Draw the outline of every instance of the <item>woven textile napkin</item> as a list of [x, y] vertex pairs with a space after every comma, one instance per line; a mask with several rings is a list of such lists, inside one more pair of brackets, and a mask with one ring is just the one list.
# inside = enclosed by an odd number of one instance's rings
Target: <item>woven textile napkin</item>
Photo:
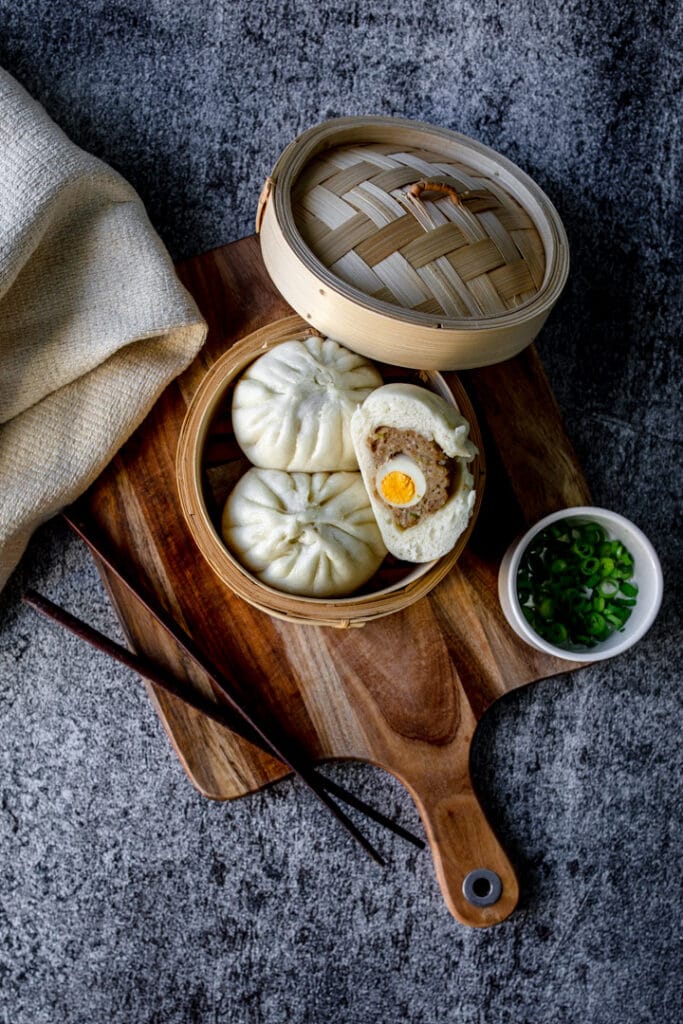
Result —
[[205, 339], [206, 327], [195, 305], [178, 280], [169, 256], [149, 222], [141, 201], [131, 186], [107, 165], [75, 146], [11, 76], [0, 68], [0, 589], [18, 562], [35, 528], [81, 494], [143, 419], [164, 387], [191, 362]]

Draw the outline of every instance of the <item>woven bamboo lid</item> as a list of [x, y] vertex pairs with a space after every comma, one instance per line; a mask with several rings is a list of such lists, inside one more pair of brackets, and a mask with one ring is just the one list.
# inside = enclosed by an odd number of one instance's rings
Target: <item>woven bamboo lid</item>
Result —
[[304, 133], [285, 150], [263, 189], [257, 219], [264, 261], [277, 287], [294, 308], [314, 326], [365, 355], [399, 365], [433, 369], [462, 369], [507, 359], [533, 340], [563, 288], [568, 272], [568, 244], [559, 216], [540, 188], [516, 166], [487, 147], [454, 132], [411, 121], [387, 118], [346, 118], [327, 122]]

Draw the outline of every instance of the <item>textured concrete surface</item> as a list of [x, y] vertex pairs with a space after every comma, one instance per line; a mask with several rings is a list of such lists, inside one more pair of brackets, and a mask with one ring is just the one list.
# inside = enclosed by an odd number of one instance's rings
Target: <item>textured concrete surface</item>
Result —
[[[138, 188], [159, 231], [177, 259], [249, 234], [262, 180], [287, 142], [300, 130], [331, 115], [372, 112], [421, 118], [471, 134], [515, 160], [547, 190], [567, 224], [573, 263], [567, 289], [538, 346], [597, 503], [619, 510], [646, 529], [662, 557], [667, 589], [660, 617], [648, 636], [625, 657], [514, 693], [491, 710], [478, 730], [472, 766], [481, 796], [519, 872], [523, 895], [518, 912], [497, 929], [480, 932], [459, 927], [442, 904], [429, 857], [372, 833], [391, 855], [392, 869], [382, 872], [361, 857], [296, 783], [287, 781], [230, 806], [208, 803], [191, 789], [143, 693], [127, 674], [42, 622], [18, 602], [22, 587], [31, 584], [115, 635], [120, 634], [98, 578], [81, 546], [56, 521], [40, 530], [0, 602], [0, 1020], [2, 1024], [208, 1022], [320, 1024], [570, 1024], [671, 1024], [680, 1019], [681, 806], [680, 669], [680, 387], [681, 374], [677, 156], [680, 14], [676, 3], [541, 2], [292, 2], [8, 0], [0, 4], [0, 62], [26, 85], [74, 140], [110, 162]], [[419, 828], [409, 797], [393, 780], [366, 766], [338, 765], [334, 775]]]

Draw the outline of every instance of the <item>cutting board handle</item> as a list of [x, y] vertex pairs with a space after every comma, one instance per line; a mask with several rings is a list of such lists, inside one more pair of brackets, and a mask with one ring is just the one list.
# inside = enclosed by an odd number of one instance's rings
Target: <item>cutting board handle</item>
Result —
[[468, 781], [465, 785], [444, 786], [443, 782], [438, 788], [420, 793], [411, 788], [426, 829], [434, 860], [437, 877], [448, 908], [461, 923], [473, 927], [487, 927], [501, 922], [510, 915], [518, 902], [519, 888], [515, 873], [504, 851], [496, 838]]

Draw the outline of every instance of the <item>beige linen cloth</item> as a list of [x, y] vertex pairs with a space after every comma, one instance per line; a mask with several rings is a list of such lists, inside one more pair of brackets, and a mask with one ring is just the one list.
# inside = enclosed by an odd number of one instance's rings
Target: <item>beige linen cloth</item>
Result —
[[131, 186], [107, 165], [76, 147], [11, 76], [0, 68], [0, 589], [18, 562], [34, 529], [82, 493], [144, 418], [165, 385], [190, 363], [205, 339], [206, 327], [195, 305], [178, 280], [169, 257], [149, 221], [141, 201]]

